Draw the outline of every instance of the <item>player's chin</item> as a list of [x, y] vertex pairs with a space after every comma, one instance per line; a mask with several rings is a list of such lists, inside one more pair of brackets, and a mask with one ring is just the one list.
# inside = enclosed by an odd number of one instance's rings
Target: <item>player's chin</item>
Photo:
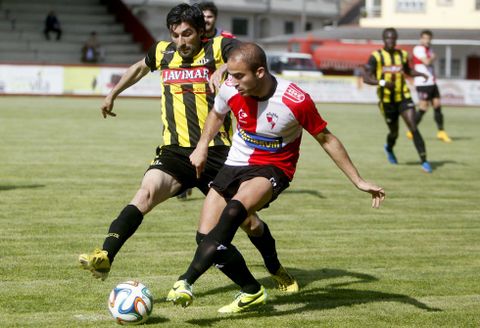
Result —
[[239, 88], [237, 88], [238, 93], [242, 96], [248, 96], [251, 94], [248, 91], [248, 90], [243, 89]]
[[189, 59], [193, 57], [193, 50], [190, 50], [186, 51], [180, 51], [178, 52], [181, 57], [185, 59]]

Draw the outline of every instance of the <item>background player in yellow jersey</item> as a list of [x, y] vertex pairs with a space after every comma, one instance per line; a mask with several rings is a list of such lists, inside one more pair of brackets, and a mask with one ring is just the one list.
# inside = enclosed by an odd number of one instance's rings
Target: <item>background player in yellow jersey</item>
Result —
[[397, 31], [393, 28], [388, 28], [383, 31], [382, 37], [384, 44], [384, 48], [373, 52], [370, 57], [365, 69], [364, 80], [365, 83], [378, 86], [377, 93], [379, 100], [379, 105], [389, 130], [384, 148], [390, 163], [395, 164], [399, 163], [393, 151], [394, 146], [398, 137], [399, 127], [399, 117], [401, 116], [412, 133], [415, 146], [421, 161], [422, 168], [426, 173], [431, 173], [432, 169], [427, 159], [425, 145], [423, 138], [417, 128], [415, 121], [415, 106], [412, 100], [410, 92], [405, 80], [405, 74], [412, 76], [421, 76], [426, 79], [427, 75], [411, 69], [408, 63], [408, 55], [406, 51], [396, 48], [396, 43], [398, 36]]
[[[215, 94], [210, 92], [208, 84], [212, 73], [225, 64], [228, 53], [237, 41], [235, 39], [219, 37], [202, 42], [205, 25], [202, 11], [196, 5], [180, 4], [172, 9], [167, 16], [167, 24], [173, 42], [161, 41], [153, 45], [145, 58], [130, 66], [119, 82], [105, 99], [101, 109], [104, 118], [117, 115], [113, 112], [114, 101], [121, 92], [138, 81], [151, 71], [160, 70], [162, 93], [163, 146], [157, 148], [157, 155], [149, 167], [143, 178], [139, 189], [131, 201], [111, 224], [102, 248], [90, 254], [80, 254], [79, 261], [85, 270], [89, 270], [95, 277], [103, 280], [107, 277], [114, 258], [127, 239], [137, 230], [145, 215], [162, 202], [181, 193], [188, 188], [197, 187], [205, 194], [209, 191], [209, 184], [214, 178], [226, 159], [231, 141], [231, 121], [229, 117], [209, 146], [209, 160], [203, 174], [197, 179], [195, 167], [190, 163], [189, 156], [198, 142], [206, 118], [213, 104]], [[298, 285], [294, 278], [282, 267], [277, 257], [275, 243], [267, 225], [253, 214], [243, 226], [250, 239], [260, 252], [269, 271], [281, 290], [290, 292], [298, 290]], [[248, 270], [241, 254], [232, 246], [219, 251], [215, 259], [216, 266], [238, 285], [248, 289], [248, 285], [257, 283]], [[209, 217], [201, 222], [197, 237], [198, 244], [217, 222], [219, 217]]]

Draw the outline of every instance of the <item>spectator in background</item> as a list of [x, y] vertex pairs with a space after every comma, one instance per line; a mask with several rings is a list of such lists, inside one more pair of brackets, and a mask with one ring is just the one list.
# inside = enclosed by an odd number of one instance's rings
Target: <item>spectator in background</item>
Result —
[[97, 37], [97, 34], [94, 30], [90, 35], [89, 39], [85, 42], [82, 48], [82, 62], [91, 63], [95, 63], [99, 61], [100, 61], [101, 57], [102, 49], [99, 41]]
[[48, 14], [45, 20], [45, 25], [44, 34], [46, 39], [50, 41], [50, 37], [49, 33], [52, 31], [56, 33], [57, 34], [56, 41], [60, 40], [62, 33], [61, 27], [60, 26], [60, 22], [57, 17], [54, 11], [53, 10], [48, 13]]

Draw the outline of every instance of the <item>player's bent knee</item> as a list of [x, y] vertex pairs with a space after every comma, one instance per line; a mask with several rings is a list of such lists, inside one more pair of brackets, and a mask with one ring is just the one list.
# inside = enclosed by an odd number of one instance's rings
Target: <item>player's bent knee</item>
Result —
[[241, 224], [241, 228], [247, 233], [247, 235], [255, 237], [257, 236], [261, 236], [263, 233], [263, 223], [260, 219], [256, 214], [252, 214]]

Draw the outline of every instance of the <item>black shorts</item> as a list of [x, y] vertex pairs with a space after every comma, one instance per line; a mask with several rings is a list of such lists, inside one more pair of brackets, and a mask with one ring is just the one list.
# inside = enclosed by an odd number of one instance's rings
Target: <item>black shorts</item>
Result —
[[403, 112], [410, 109], [415, 109], [415, 105], [412, 99], [410, 98], [404, 100], [400, 102], [389, 103], [379, 102], [380, 111], [381, 110], [387, 124], [390, 124], [398, 121], [399, 115]]
[[431, 101], [435, 98], [440, 98], [440, 95], [439, 90], [436, 84], [432, 85], [426, 86], [417, 86], [416, 88], [419, 100], [430, 101]]
[[237, 192], [241, 183], [252, 179], [256, 177], [265, 177], [271, 182], [273, 189], [272, 198], [261, 208], [267, 208], [271, 202], [273, 202], [280, 194], [284, 190], [289, 187], [290, 181], [283, 171], [275, 166], [271, 165], [238, 166], [232, 166], [224, 165], [212, 183], [211, 187], [224, 197], [228, 201], [233, 198], [233, 197]]
[[195, 148], [191, 147], [182, 147], [175, 145], [169, 145], [167, 146], [157, 147], [155, 159], [151, 163], [148, 169], [158, 169], [171, 175], [181, 184], [181, 189], [176, 195], [180, 194], [188, 189], [196, 187], [206, 195], [209, 189], [209, 185], [222, 167], [228, 154], [229, 146], [217, 146], [209, 147], [207, 161], [204, 170], [199, 180], [196, 177], [196, 169], [191, 163], [189, 157]]

